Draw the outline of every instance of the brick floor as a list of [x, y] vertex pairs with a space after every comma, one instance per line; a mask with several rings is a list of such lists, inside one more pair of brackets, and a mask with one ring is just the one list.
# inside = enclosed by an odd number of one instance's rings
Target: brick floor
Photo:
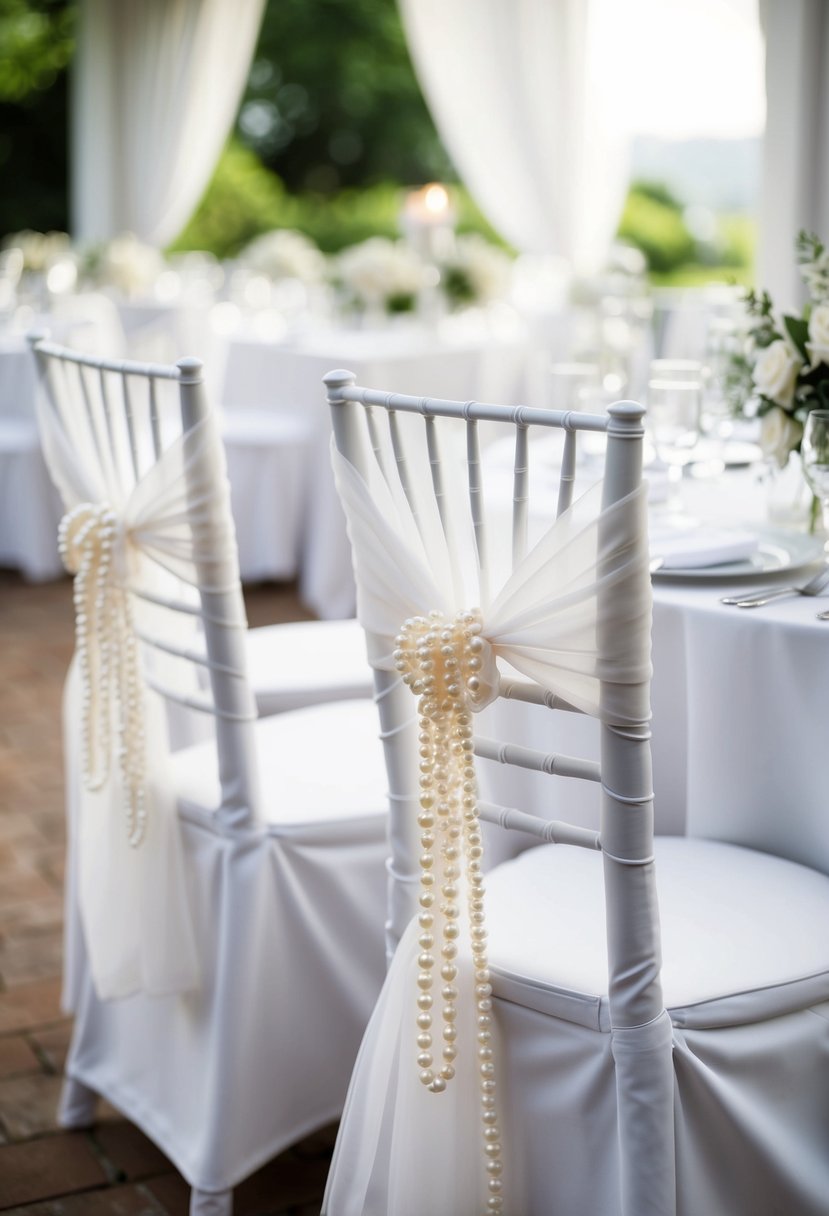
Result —
[[[61, 954], [64, 823], [60, 720], [62, 683], [72, 650], [71, 588], [69, 580], [40, 585], [28, 585], [15, 574], [0, 570], [0, 1212], [5, 1216], [188, 1216], [189, 1188], [164, 1155], [141, 1132], [110, 1109], [90, 1132], [63, 1132], [55, 1126], [55, 1108], [71, 1026], [59, 1009]], [[286, 1152], [236, 1189], [236, 1216], [317, 1216], [333, 1144], [333, 1129], [324, 1129]], [[247, 614], [252, 625], [309, 617], [290, 586], [265, 586], [246, 589]]]

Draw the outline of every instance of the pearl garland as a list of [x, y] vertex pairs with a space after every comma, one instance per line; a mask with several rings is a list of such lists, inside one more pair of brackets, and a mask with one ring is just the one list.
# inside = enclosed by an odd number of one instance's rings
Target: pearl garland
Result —
[[[481, 704], [489, 691], [483, 668], [493, 661], [481, 633], [481, 613], [477, 611], [459, 613], [450, 622], [439, 611], [406, 620], [397, 638], [393, 661], [404, 682], [419, 699], [420, 808], [421, 852], [417, 1018], [417, 1062], [421, 1083], [432, 1093], [442, 1093], [454, 1076], [458, 1047], [456, 967], [461, 917], [462, 861], [477, 1013], [477, 1052], [488, 1198], [486, 1212], [503, 1213], [501, 1144], [497, 1108], [492, 1023], [492, 991], [487, 956], [482, 867], [483, 848], [478, 816], [470, 706]], [[436, 971], [441, 978], [442, 1062], [436, 1065], [433, 1032]], [[440, 962], [435, 954], [439, 942]]]
[[76, 648], [82, 683], [82, 764], [85, 787], [90, 791], [100, 791], [109, 778], [112, 748], [111, 729], [113, 698], [118, 710], [118, 757], [124, 792], [128, 841], [133, 848], [141, 843], [146, 829], [144, 706], [137, 648], [129, 599], [113, 568], [113, 556], [118, 530], [118, 519], [108, 504], [81, 503], [64, 516], [59, 526], [58, 545], [64, 566], [74, 577]]

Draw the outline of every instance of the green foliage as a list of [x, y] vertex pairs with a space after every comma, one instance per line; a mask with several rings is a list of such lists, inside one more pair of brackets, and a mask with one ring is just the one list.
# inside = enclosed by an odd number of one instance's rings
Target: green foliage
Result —
[[744, 298], [747, 315], [753, 319], [751, 328], [754, 344], [758, 349], [763, 349], [782, 336], [777, 328], [773, 314], [773, 306], [771, 298], [767, 291], [760, 292], [750, 288], [745, 294]]
[[[399, 220], [403, 191], [399, 185], [385, 181], [363, 189], [347, 188], [330, 197], [314, 192], [290, 194], [278, 177], [263, 166], [256, 155], [232, 140], [225, 149], [200, 206], [172, 247], [176, 251], [205, 248], [220, 257], [233, 256], [254, 237], [275, 228], [295, 228], [310, 236], [324, 252], [333, 253], [347, 246], [377, 235], [394, 238], [400, 235]], [[492, 241], [498, 239], [464, 190], [458, 187], [455, 193], [459, 230], [479, 232]]]
[[74, 50], [75, 9], [58, 0], [0, 0], [0, 100], [5, 103], [21, 103], [34, 92], [48, 89], [68, 63]]
[[704, 244], [696, 242], [685, 224], [682, 205], [668, 188], [659, 183], [638, 181], [631, 186], [618, 230], [619, 238], [639, 248], [647, 259], [651, 279], [656, 285], [695, 286], [714, 280], [748, 282], [752, 269], [756, 239], [756, 222], [746, 215], [718, 216], [716, 239]]
[[205, 249], [221, 257], [232, 256], [245, 244], [259, 234], [272, 228], [293, 226], [283, 218], [287, 213], [287, 196], [279, 178], [265, 170], [253, 152], [231, 142], [221, 157], [201, 204], [173, 245], [171, 250]]
[[681, 212], [683, 208], [683, 204], [673, 193], [665, 183], [649, 180], [639, 179], [632, 182], [630, 188], [631, 192], [650, 200], [674, 211]]
[[650, 269], [662, 273], [669, 272], [692, 260], [694, 249], [694, 240], [684, 223], [680, 212], [672, 205], [668, 205], [632, 188], [629, 194], [623, 212], [618, 231], [618, 237], [639, 248], [645, 254]]
[[455, 177], [438, 138], [414, 76], [395, 0], [281, 0], [267, 5], [246, 95], [241, 110], [236, 133], [281, 177], [292, 194], [308, 191], [330, 195], [345, 187], [369, 185], [391, 180], [409, 184]]
[[809, 336], [808, 323], [806, 319], [785, 315], [783, 319], [784, 328], [803, 361], [808, 363], [809, 357], [806, 346]]
[[0, 235], [28, 228], [39, 230], [65, 230], [68, 225], [67, 168], [67, 82], [65, 68], [73, 50], [74, 6], [64, 0], [0, 0], [0, 179], [4, 187], [0, 192]]
[[808, 232], [804, 229], [799, 231], [795, 244], [796, 260], [799, 265], [807, 265], [819, 261], [825, 249], [823, 243], [816, 234]]

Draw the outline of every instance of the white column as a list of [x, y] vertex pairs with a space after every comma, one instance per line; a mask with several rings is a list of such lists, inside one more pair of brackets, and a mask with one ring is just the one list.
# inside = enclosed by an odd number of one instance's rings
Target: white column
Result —
[[806, 297], [795, 260], [794, 242], [799, 229], [814, 231], [829, 243], [829, 7], [824, 0], [761, 0], [761, 17], [766, 43], [767, 116], [764, 149], [757, 283], [769, 291], [778, 309], [799, 307]]

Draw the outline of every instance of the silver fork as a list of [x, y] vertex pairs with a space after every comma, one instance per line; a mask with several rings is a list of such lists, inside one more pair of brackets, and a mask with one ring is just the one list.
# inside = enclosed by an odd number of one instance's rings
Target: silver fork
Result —
[[781, 587], [773, 587], [749, 596], [724, 597], [720, 600], [723, 604], [736, 606], [742, 608], [750, 608], [762, 606], [773, 600], [794, 594], [808, 596], [814, 596], [820, 593], [829, 582], [829, 565], [825, 564], [809, 581], [801, 585], [789, 585]]

